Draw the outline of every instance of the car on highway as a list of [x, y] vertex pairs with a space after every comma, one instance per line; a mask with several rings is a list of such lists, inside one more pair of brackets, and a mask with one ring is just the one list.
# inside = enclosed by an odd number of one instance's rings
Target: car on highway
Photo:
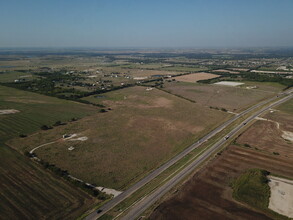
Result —
[[224, 137], [224, 140], [226, 140], [230, 137], [228, 135]]

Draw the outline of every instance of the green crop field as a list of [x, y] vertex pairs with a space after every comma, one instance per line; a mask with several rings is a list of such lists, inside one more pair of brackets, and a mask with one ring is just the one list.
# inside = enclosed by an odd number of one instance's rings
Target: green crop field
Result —
[[[30, 137], [10, 140], [8, 144], [23, 151], [29, 150], [41, 144], [56, 140], [54, 144], [45, 146], [34, 151], [39, 157], [61, 168], [69, 171], [69, 173], [88, 182], [101, 186], [123, 190], [149, 172], [169, 159], [215, 127], [233, 115], [211, 109], [156, 89], [149, 91], [144, 87], [132, 87], [86, 98], [86, 100], [95, 101], [111, 108], [108, 112], [91, 116], [47, 131], [41, 132]], [[78, 135], [71, 140], [64, 140], [60, 139], [64, 133]], [[83, 142], [76, 138], [87, 138]]]
[[21, 134], [29, 134], [40, 129], [41, 125], [51, 125], [60, 120], [65, 122], [73, 118], [79, 118], [96, 113], [99, 109], [92, 106], [46, 96], [2, 86], [0, 86], [0, 110], [13, 109], [19, 111], [13, 114], [0, 114], [0, 140], [3, 141]]
[[29, 159], [15, 151], [5, 146], [1, 145], [0, 150], [0, 202], [0, 219], [74, 219], [80, 216], [98, 201], [96, 200], [84, 192], [78, 189], [74, 186], [57, 177], [52, 174], [45, 171]]
[[35, 76], [34, 75], [20, 72], [12, 71], [13, 72], [1, 73], [0, 76], [0, 81], [1, 83], [8, 82], [14, 82], [14, 80], [22, 79], [27, 80], [31, 80], [35, 78]]

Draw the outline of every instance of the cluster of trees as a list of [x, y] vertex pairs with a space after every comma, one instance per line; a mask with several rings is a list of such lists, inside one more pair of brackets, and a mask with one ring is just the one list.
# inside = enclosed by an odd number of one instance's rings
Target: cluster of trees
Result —
[[280, 75], [274, 74], [274, 75], [254, 73], [250, 72], [244, 74], [242, 74], [242, 77], [247, 80], [253, 81], [264, 82], [276, 82], [281, 84], [289, 88], [293, 86], [293, 79], [291, 79], [285, 78]]
[[282, 85], [286, 86], [286, 88], [289, 88], [293, 86], [293, 79], [285, 78], [284, 76], [276, 74], [263, 74], [251, 72], [244, 72], [240, 74], [219, 73], [218, 74], [222, 77], [211, 79], [197, 81], [200, 83], [210, 84], [213, 83], [223, 80], [223, 78], [227, 81], [231, 80], [236, 81], [241, 81], [245, 80], [247, 81], [266, 82], [274, 82], [279, 83]]

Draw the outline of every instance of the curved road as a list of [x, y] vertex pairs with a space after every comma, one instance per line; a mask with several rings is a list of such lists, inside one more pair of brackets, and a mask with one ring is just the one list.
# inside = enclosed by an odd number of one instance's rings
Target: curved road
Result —
[[205, 136], [195, 143], [190, 146], [180, 153], [178, 154], [160, 167], [156, 169], [139, 181], [126, 190], [118, 196], [114, 198], [104, 205], [99, 209], [94, 211], [85, 218], [87, 220], [92, 220], [96, 219], [100, 217], [108, 211], [113, 208], [118, 204], [131, 195], [139, 189], [159, 175], [164, 171], [180, 160], [196, 148], [209, 139], [225, 128], [233, 122], [240, 118], [242, 116], [254, 110], [255, 109], [272, 101], [278, 99], [278, 96], [283, 95], [287, 95], [292, 91], [284, 93], [269, 99], [261, 102], [251, 107], [246, 110], [235, 116], [218, 127]]

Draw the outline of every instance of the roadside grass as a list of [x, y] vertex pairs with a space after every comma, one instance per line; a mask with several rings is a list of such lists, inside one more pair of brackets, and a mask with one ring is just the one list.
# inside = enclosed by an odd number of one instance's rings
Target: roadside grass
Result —
[[29, 92], [23, 91], [8, 87], [0, 86], [0, 109], [14, 109], [20, 111], [15, 114], [0, 115], [0, 140], [4, 141], [22, 134], [30, 134], [40, 129], [41, 125], [46, 125], [51, 126], [57, 121], [67, 122], [73, 118], [79, 118], [97, 113], [98, 109], [93, 106], [55, 98]]
[[290, 99], [290, 100], [284, 103], [277, 107], [279, 108], [276, 108], [286, 113], [291, 114], [293, 113], [293, 99]]
[[[139, 201], [156, 189], [162, 185], [171, 178], [191, 163], [203, 153], [211, 147], [217, 142], [226, 134], [230, 132], [233, 128], [250, 115], [242, 117], [234, 122], [229, 126], [221, 131], [213, 137], [208, 140], [208, 141], [203, 143], [188, 154], [183, 158], [174, 164], [158, 176], [151, 181], [122, 202], [120, 203], [107, 213], [107, 217], [112, 216], [115, 220], [118, 216], [122, 215], [122, 216], [126, 214], [128, 209], [137, 202]], [[231, 143], [233, 139], [230, 139], [224, 146], [212, 155], [204, 162], [197, 168], [195, 169], [193, 173], [201, 167], [211, 158], [215, 157], [215, 155], [220, 155], [222, 150]], [[156, 202], [155, 204], [144, 212], [144, 216], [148, 216], [151, 212], [160, 202]], [[158, 201], [163, 201], [166, 195]], [[184, 179], [188, 179], [191, 175]]]

